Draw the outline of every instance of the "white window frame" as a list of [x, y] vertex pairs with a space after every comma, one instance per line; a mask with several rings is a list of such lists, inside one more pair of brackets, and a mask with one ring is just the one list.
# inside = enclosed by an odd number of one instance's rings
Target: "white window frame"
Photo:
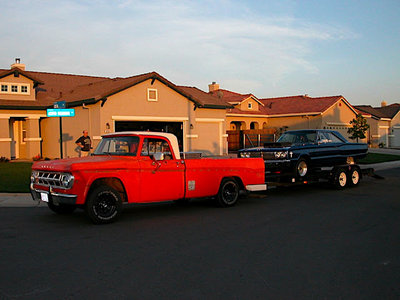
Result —
[[[18, 85], [16, 84], [11, 84], [11, 93], [14, 94], [18, 93]], [[16, 90], [14, 90], [15, 87]]]
[[253, 108], [253, 104], [254, 103], [250, 102], [248, 104], [248, 109], [252, 110]]
[[[4, 94], [21, 95], [30, 95], [30, 84], [28, 84], [22, 83], [24, 84], [18, 83], [4, 82], [0, 82], [0, 85], [3, 86], [7, 86], [7, 91], [2, 91], [0, 87], [0, 94]], [[12, 87], [15, 86], [17, 87], [17, 91], [12, 91]], [[26, 87], [27, 91], [25, 92], [22, 91], [22, 87]]]
[[[147, 91], [147, 100], [150, 102], [157, 102], [158, 100], [158, 90], [156, 89], [148, 88]], [[150, 94], [151, 92], [155, 92], [155, 96], [156, 96], [154, 100], [154, 98], [150, 98]]]

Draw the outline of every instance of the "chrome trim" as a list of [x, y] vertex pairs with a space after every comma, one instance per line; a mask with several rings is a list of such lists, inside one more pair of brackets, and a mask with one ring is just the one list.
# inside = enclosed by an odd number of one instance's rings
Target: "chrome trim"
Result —
[[264, 160], [264, 163], [288, 163], [291, 161], [289, 160], [281, 160], [277, 159], [275, 160]]
[[49, 191], [41, 190], [37, 189], [33, 187], [33, 183], [31, 183], [30, 187], [31, 191], [33, 191], [39, 193], [44, 193], [52, 195], [50, 196], [58, 197], [73, 198], [77, 198], [77, 195], [71, 194], [65, 194], [57, 193], [53, 192], [51, 186]]
[[254, 184], [252, 185], [246, 185], [246, 190], [251, 191], [263, 191], [267, 190], [267, 184]]

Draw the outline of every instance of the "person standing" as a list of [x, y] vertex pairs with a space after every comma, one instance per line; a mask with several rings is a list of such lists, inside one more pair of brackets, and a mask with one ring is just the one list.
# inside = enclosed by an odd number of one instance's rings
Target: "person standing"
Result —
[[89, 155], [91, 147], [91, 140], [89, 135], [88, 137], [88, 131], [84, 129], [83, 134], [80, 138], [77, 139], [75, 143], [80, 147], [80, 152], [79, 157], [85, 157]]

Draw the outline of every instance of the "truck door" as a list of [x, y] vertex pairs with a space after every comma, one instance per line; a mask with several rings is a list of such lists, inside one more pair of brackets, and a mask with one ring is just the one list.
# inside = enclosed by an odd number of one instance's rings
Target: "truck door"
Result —
[[[180, 160], [176, 160], [169, 144], [167, 140], [159, 138], [145, 138], [143, 142], [139, 161], [140, 165], [140, 179], [141, 185], [140, 198], [140, 202], [154, 202], [180, 199], [184, 197], [185, 188], [184, 190], [185, 182], [184, 178], [185, 170], [185, 164]], [[161, 160], [154, 160], [155, 156], [163, 156]]]

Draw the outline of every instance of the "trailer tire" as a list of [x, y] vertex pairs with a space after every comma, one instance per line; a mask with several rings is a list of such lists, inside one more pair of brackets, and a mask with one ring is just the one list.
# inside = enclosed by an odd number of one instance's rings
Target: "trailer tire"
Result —
[[111, 187], [102, 185], [95, 188], [89, 195], [87, 200], [85, 209], [88, 216], [94, 224], [104, 224], [113, 222], [117, 219], [120, 214], [122, 210], [122, 199], [118, 191], [117, 191]]
[[346, 187], [348, 180], [348, 174], [344, 168], [337, 168], [334, 172], [333, 178], [332, 180], [333, 186], [337, 189], [342, 189]]
[[222, 180], [216, 199], [216, 204], [221, 207], [229, 207], [233, 206], [237, 203], [239, 196], [239, 186], [237, 182], [233, 179], [231, 178], [226, 178]]
[[309, 165], [307, 160], [303, 158], [301, 158], [297, 161], [295, 169], [296, 175], [299, 178], [305, 178], [305, 177], [309, 172]]
[[349, 177], [348, 184], [350, 187], [354, 187], [358, 185], [360, 183], [361, 177], [361, 169], [357, 166], [353, 166], [350, 171]]
[[76, 205], [72, 205], [62, 204], [56, 205], [50, 200], [47, 204], [50, 210], [51, 210], [56, 213], [61, 215], [64, 214], [70, 214], [74, 212], [76, 208]]

